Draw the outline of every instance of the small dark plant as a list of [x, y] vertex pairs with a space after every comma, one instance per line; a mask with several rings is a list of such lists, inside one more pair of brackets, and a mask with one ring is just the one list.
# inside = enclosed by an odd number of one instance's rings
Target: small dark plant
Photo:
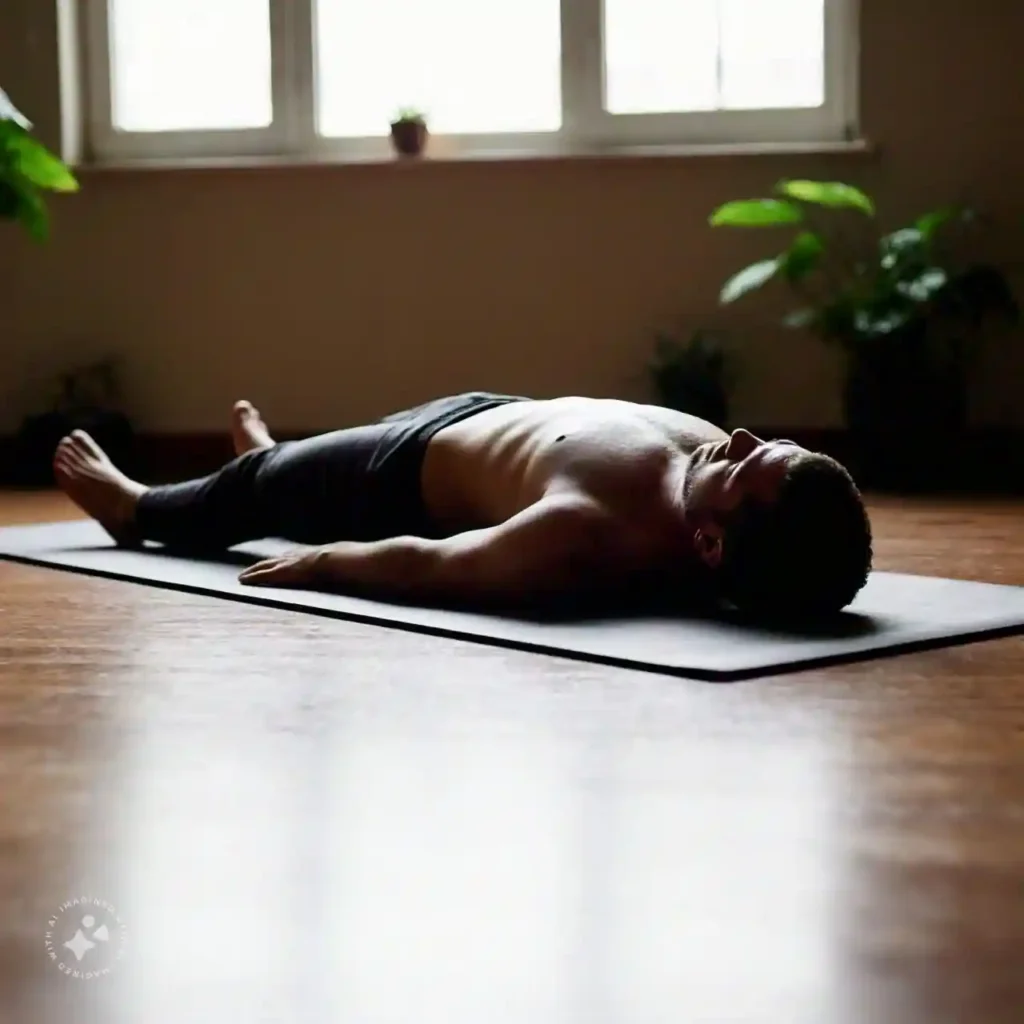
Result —
[[966, 426], [969, 368], [981, 344], [993, 328], [1018, 324], [1021, 311], [1004, 271], [992, 264], [960, 259], [956, 236], [980, 220], [972, 210], [952, 207], [929, 212], [894, 231], [884, 231], [877, 224], [875, 203], [864, 191], [845, 183], [787, 179], [777, 184], [775, 197], [729, 202], [713, 213], [710, 224], [717, 227], [793, 229], [795, 236], [779, 254], [752, 264], [730, 278], [721, 291], [721, 303], [731, 304], [772, 281], [780, 280], [799, 298], [802, 306], [784, 318], [789, 327], [807, 329], [844, 350], [848, 367], [843, 406], [850, 432], [865, 441], [868, 461], [890, 460], [895, 476], [922, 463], [904, 458], [927, 436], [932, 452], [940, 449], [937, 438], [962, 434]]
[[712, 332], [698, 331], [685, 343], [666, 331], [656, 336], [654, 357], [649, 366], [651, 379], [660, 402], [664, 406], [702, 418], [722, 428], [727, 425], [729, 414], [728, 396], [730, 377], [727, 354], [721, 338]]
[[417, 109], [407, 107], [400, 110], [391, 124], [391, 137], [394, 148], [400, 156], [413, 157], [421, 155], [425, 148], [429, 137], [426, 115]]
[[31, 236], [38, 241], [44, 241], [49, 235], [49, 217], [42, 193], [46, 191], [73, 192], [78, 190], [78, 182], [64, 163], [32, 136], [30, 123], [14, 106], [6, 94], [0, 89], [0, 219], [16, 220], [22, 224]]
[[60, 439], [76, 429], [85, 430], [98, 442], [118, 467], [130, 474], [138, 472], [135, 430], [122, 408], [118, 368], [116, 359], [106, 359], [95, 363], [79, 367], [59, 376], [56, 380], [51, 408], [47, 411], [24, 419], [14, 444], [13, 483], [32, 486], [49, 486], [53, 483], [52, 458]]

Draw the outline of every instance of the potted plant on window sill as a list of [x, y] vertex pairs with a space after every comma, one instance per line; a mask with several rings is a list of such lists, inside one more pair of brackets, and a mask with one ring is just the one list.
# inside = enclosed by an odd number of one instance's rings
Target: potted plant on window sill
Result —
[[721, 302], [728, 305], [779, 278], [800, 298], [803, 307], [785, 317], [786, 326], [808, 330], [842, 349], [847, 362], [842, 407], [851, 442], [853, 467], [864, 486], [906, 489], [941, 487], [949, 476], [951, 453], [962, 447], [967, 427], [970, 371], [982, 342], [993, 330], [1019, 324], [1020, 310], [1005, 273], [994, 265], [959, 260], [951, 244], [953, 231], [978, 221], [972, 210], [950, 208], [927, 213], [895, 231], [878, 230], [874, 201], [860, 189], [840, 182], [781, 181], [774, 197], [726, 203], [711, 215], [713, 227], [793, 228], [797, 234], [781, 254], [760, 261], [736, 273], [721, 290]]
[[396, 153], [399, 157], [412, 158], [421, 156], [425, 150], [429, 139], [429, 131], [425, 114], [413, 108], [402, 108], [390, 125], [391, 142]]

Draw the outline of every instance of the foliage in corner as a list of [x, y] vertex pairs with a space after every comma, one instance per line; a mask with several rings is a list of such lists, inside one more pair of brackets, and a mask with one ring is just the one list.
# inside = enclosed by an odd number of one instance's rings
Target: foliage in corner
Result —
[[876, 205], [864, 191], [845, 183], [786, 179], [777, 185], [775, 197], [727, 202], [710, 219], [711, 226], [755, 229], [790, 228], [797, 233], [782, 253], [757, 262], [733, 275], [721, 290], [721, 303], [729, 305], [774, 280], [781, 280], [801, 298], [804, 306], [785, 317], [787, 326], [812, 329], [822, 337], [854, 350], [862, 343], [902, 337], [924, 330], [937, 336], [944, 332], [932, 329], [940, 325], [961, 342], [964, 330], [976, 330], [994, 319], [1013, 324], [1020, 322], [1019, 306], [1007, 278], [999, 268], [986, 264], [959, 265], [945, 242], [948, 231], [977, 220], [972, 210], [951, 208], [930, 212], [898, 230], [885, 233], [876, 228]]
[[62, 192], [76, 192], [80, 186], [66, 165], [31, 135], [31, 125], [0, 88], [0, 219], [18, 220], [36, 241], [45, 241], [49, 233], [49, 217], [42, 193], [47, 191]]

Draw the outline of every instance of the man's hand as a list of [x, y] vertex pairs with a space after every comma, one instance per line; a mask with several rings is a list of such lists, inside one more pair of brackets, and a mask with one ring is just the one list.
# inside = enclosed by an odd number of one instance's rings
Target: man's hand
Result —
[[294, 587], [313, 588], [322, 577], [323, 558], [329, 548], [318, 548], [308, 551], [301, 551], [263, 560], [249, 567], [240, 574], [239, 579], [243, 584], [255, 586]]
[[402, 590], [423, 580], [428, 563], [433, 560], [435, 542], [413, 537], [399, 537], [376, 542], [341, 542], [304, 551], [297, 551], [258, 562], [241, 573], [238, 580], [246, 585], [333, 590], [383, 590], [395, 596]]
[[243, 572], [239, 580], [246, 585], [335, 590], [388, 599], [482, 605], [507, 604], [569, 598], [576, 594], [593, 596], [596, 590], [614, 587], [622, 567], [620, 530], [603, 510], [582, 498], [562, 497], [540, 501], [500, 525], [439, 540], [405, 537], [367, 543], [343, 542], [309, 551], [291, 554], [257, 563]]

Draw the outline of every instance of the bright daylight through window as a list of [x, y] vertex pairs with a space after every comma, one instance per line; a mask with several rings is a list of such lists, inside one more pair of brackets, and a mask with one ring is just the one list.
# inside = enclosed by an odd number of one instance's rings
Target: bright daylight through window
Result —
[[322, 158], [384, 154], [391, 121], [401, 107], [424, 111], [433, 137], [454, 152], [492, 150], [570, 152], [618, 146], [842, 141], [854, 130], [855, 0], [518, 0], [508, 3], [455, 0], [100, 0], [90, 8], [91, 138], [98, 158], [276, 155]]

